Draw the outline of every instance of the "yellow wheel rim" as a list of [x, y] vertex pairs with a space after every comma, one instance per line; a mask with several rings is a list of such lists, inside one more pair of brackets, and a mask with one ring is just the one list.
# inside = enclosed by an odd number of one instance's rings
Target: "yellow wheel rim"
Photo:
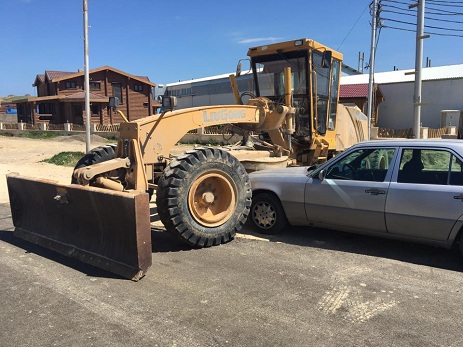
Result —
[[188, 206], [195, 220], [200, 224], [207, 227], [215, 227], [225, 223], [233, 214], [236, 208], [237, 202], [237, 191], [233, 179], [223, 171], [209, 171], [199, 176], [192, 185], [188, 194]]

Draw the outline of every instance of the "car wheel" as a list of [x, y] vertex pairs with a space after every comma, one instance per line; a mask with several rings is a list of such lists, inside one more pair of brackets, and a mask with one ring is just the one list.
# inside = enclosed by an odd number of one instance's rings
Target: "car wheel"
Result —
[[281, 232], [285, 228], [288, 223], [284, 210], [278, 198], [272, 193], [263, 192], [253, 196], [250, 217], [251, 215], [251, 220], [258, 232], [265, 234], [276, 234]]

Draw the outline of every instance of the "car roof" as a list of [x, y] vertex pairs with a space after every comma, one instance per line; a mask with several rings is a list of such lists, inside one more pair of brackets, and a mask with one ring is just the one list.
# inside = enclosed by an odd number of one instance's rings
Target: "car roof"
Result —
[[357, 147], [380, 146], [413, 146], [417, 147], [421, 146], [428, 147], [446, 147], [462, 149], [463, 151], [463, 141], [456, 139], [386, 139], [382, 140], [376, 140], [364, 141], [359, 143], [354, 146]]

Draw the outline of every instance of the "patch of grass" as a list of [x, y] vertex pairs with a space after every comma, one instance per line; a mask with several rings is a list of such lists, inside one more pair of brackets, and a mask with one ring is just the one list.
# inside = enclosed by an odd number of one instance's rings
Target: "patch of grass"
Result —
[[13, 137], [27, 138], [34, 139], [49, 139], [59, 137], [64, 135], [57, 132], [45, 131], [33, 130], [35, 131], [23, 131], [14, 133], [12, 132], [0, 132], [0, 136]]
[[44, 162], [62, 166], [74, 167], [78, 161], [79, 160], [84, 156], [84, 152], [61, 152], [51, 157], [53, 158], [43, 160], [42, 162]]
[[117, 142], [119, 138], [118, 135], [107, 135], [109, 136], [105, 136], [105, 139], [109, 142]]
[[45, 131], [27, 131], [22, 134], [23, 137], [34, 139], [46, 139], [55, 138], [63, 135], [60, 134], [55, 132]]

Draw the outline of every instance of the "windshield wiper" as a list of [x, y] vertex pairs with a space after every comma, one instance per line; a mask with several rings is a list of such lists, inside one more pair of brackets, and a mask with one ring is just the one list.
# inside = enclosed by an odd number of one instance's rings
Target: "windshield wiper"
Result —
[[296, 65], [296, 67], [295, 67], [282, 52], [282, 50], [276, 50], [277, 54], [281, 56], [290, 66], [293, 71], [294, 72], [299, 70]]

